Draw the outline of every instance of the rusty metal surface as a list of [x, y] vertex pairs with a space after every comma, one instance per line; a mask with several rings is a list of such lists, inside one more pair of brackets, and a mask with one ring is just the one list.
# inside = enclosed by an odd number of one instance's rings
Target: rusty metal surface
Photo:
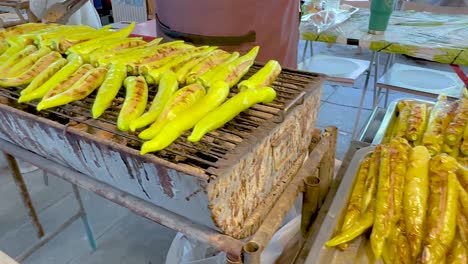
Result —
[[15, 183], [19, 190], [19, 193], [30, 218], [36, 231], [38, 238], [42, 238], [44, 235], [44, 231], [42, 225], [39, 220], [31, 199], [28, 190], [21, 173], [18, 166], [16, 159], [8, 153], [4, 153], [5, 156], [12, 174]]
[[[323, 79], [318, 75], [285, 69], [273, 86], [279, 95], [272, 104], [258, 105], [241, 114], [222, 128], [210, 133], [198, 144], [187, 143], [185, 134], [166, 150], [153, 154], [140, 156], [138, 151], [142, 142], [136, 135], [116, 131], [115, 124], [123, 94], [122, 90], [113, 107], [101, 118], [92, 121], [90, 111], [94, 95], [84, 100], [40, 113], [36, 112], [34, 103], [20, 105], [15, 102], [20, 90], [0, 88], [0, 110], [0, 137], [40, 155], [174, 212], [191, 218], [195, 222], [213, 228], [217, 227], [227, 234], [239, 238], [251, 235], [266, 216], [255, 217], [251, 228], [243, 230], [244, 225], [262, 203], [277, 192], [282, 192], [292, 176], [289, 172], [294, 163], [307, 152], [320, 103], [321, 86]], [[260, 66], [254, 66], [245, 78], [257, 71]], [[152, 89], [151, 100], [156, 90]]]
[[137, 197], [132, 195], [78, 172], [26, 150], [4, 140], [0, 139], [0, 149], [13, 155], [20, 156], [25, 160], [38, 167], [52, 174], [84, 189], [92, 192], [126, 208], [139, 215], [177, 231], [181, 232], [191, 237], [200, 241], [209, 243], [218, 249], [228, 253], [232, 256], [240, 257], [242, 250], [243, 242], [222, 234], [214, 230], [198, 224], [194, 223], [186, 217], [179, 215], [157, 206]]

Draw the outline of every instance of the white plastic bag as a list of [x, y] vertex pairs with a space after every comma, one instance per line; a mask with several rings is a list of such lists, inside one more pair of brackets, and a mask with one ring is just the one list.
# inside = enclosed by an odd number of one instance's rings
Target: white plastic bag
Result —
[[[177, 233], [171, 245], [166, 258], [166, 264], [226, 264], [226, 254], [223, 252], [216, 251], [213, 247], [198, 241], [190, 239], [181, 233]], [[261, 264], [273, 264], [283, 252], [286, 246], [290, 242], [292, 242], [300, 237], [300, 226], [301, 218], [300, 211], [302, 200], [300, 197], [284, 218], [281, 228], [275, 233], [270, 242], [262, 253], [261, 258]]]

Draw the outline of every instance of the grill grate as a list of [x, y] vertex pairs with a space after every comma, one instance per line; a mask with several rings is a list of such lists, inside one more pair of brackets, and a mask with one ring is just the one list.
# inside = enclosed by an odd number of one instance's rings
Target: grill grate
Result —
[[[277, 98], [271, 103], [257, 105], [239, 115], [221, 128], [205, 135], [199, 143], [191, 143], [186, 140], [188, 132], [178, 139], [174, 143], [164, 150], [150, 155], [155, 155], [172, 163], [181, 164], [203, 170], [210, 177], [216, 177], [208, 169], [219, 169], [219, 162], [229, 160], [226, 156], [234, 151], [238, 145], [258, 130], [266, 121], [281, 122], [283, 110], [305, 91], [321, 80], [316, 75], [284, 69], [278, 78], [272, 86], [277, 92]], [[21, 88], [6, 88], [0, 87], [0, 96], [15, 100], [10, 105], [14, 107], [38, 116], [53, 120], [68, 126], [83, 126], [86, 131], [91, 134], [107, 133], [115, 141], [135, 149], [139, 150], [143, 141], [135, 134], [118, 131], [115, 127], [119, 111], [126, 92], [122, 88], [112, 106], [97, 120], [92, 119], [91, 110], [95, 97], [95, 93], [91, 94], [88, 98], [60, 107], [38, 112], [36, 110], [37, 101], [21, 104], [16, 104]], [[244, 77], [245, 80], [259, 70], [261, 66], [255, 64]], [[150, 87], [148, 101], [152, 101], [156, 93], [155, 87]], [[237, 88], [233, 88], [229, 98], [238, 92]], [[89, 132], [88, 128], [92, 128], [94, 132]]]

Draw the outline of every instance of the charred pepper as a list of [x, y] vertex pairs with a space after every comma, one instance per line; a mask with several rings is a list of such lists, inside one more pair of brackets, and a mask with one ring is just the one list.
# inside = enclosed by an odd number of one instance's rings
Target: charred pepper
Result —
[[65, 59], [61, 57], [61, 55], [56, 52], [51, 52], [57, 56], [58, 60], [49, 65], [46, 69], [40, 72], [31, 82], [25, 89], [21, 91], [21, 95], [29, 93], [34, 91], [41, 86], [47, 81], [57, 72], [64, 66], [69, 62]]
[[416, 104], [412, 107], [409, 118], [408, 119], [408, 125], [406, 133], [406, 138], [411, 141], [416, 142], [420, 141], [426, 128], [427, 122], [427, 105], [423, 103], [421, 104]]
[[90, 64], [84, 64], [74, 72], [68, 79], [64, 80], [56, 85], [47, 92], [41, 100], [45, 100], [52, 97], [65, 91], [71, 87], [76, 83], [84, 76], [93, 68]]
[[465, 127], [468, 122], [468, 98], [463, 97], [459, 103], [458, 110], [452, 121], [450, 123], [446, 130], [445, 135], [445, 143], [451, 146], [459, 146], [464, 133]]
[[190, 70], [190, 71], [187, 75], [186, 79], [186, 83], [189, 84], [195, 83], [200, 77], [211, 72], [216, 72], [216, 69], [221, 66], [230, 62], [231, 62], [239, 57], [239, 53], [237, 52], [230, 54], [226, 52], [222, 52], [220, 53], [214, 53], [209, 56], [199, 64]]
[[446, 116], [449, 109], [449, 105], [447, 101], [447, 97], [444, 95], [440, 95], [437, 102], [431, 111], [428, 123], [427, 128], [423, 136], [422, 144], [427, 147], [431, 155], [435, 155], [441, 152], [443, 144], [444, 138], [444, 132], [445, 128], [444, 121]]
[[7, 69], [11, 68], [12, 67], [24, 58], [25, 58], [35, 52], [37, 49], [34, 45], [29, 45], [25, 47], [25, 48], [18, 52], [13, 55], [4, 62], [0, 64], [0, 68], [1, 76], [4, 77], [8, 77], [6, 73], [7, 73]]

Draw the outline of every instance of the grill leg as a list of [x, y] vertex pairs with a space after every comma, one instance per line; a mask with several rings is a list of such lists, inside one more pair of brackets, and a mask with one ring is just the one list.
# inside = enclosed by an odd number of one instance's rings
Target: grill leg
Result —
[[24, 205], [33, 224], [36, 230], [38, 238], [44, 237], [44, 231], [42, 226], [39, 220], [30, 196], [23, 178], [18, 166], [16, 159], [11, 154], [4, 153], [7, 160], [9, 166], [12, 172], [13, 178], [20, 192], [21, 197]]
[[315, 214], [318, 208], [320, 193], [320, 179], [317, 175], [317, 170], [315, 170], [314, 176], [309, 176], [304, 179], [304, 188], [302, 209], [301, 218], [301, 231], [303, 236], [305, 237], [312, 222], [313, 215]]
[[[368, 89], [369, 82], [373, 64], [375, 59], [376, 53], [377, 52], [373, 51], [371, 57], [368, 68], [366, 73], [366, 77], [365, 82], [361, 96], [360, 103], [356, 117], [352, 135], [352, 139], [355, 139], [357, 133], [359, 128], [359, 123], [361, 114], [365, 99], [366, 93]], [[376, 88], [374, 86], [374, 94]]]
[[94, 252], [97, 248], [95, 239], [90, 225], [88, 219], [81, 197], [78, 187], [74, 184], [73, 185], [73, 190], [77, 201], [79, 206], [79, 210], [81, 214], [80, 216], [85, 228], [89, 244]]

